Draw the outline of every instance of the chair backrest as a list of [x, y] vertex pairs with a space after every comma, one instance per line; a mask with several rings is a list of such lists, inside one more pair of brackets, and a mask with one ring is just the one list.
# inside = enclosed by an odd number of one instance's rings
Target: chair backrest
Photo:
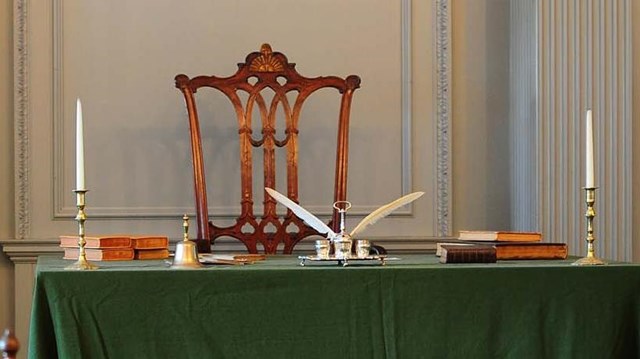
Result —
[[[345, 201], [347, 194], [347, 170], [350, 108], [354, 91], [360, 86], [360, 77], [353, 75], [343, 78], [332, 76], [309, 78], [302, 76], [296, 71], [294, 63], [289, 63], [286, 56], [279, 52], [273, 52], [269, 44], [263, 44], [259, 52], [252, 52], [246, 58], [244, 63], [239, 63], [237, 72], [232, 77], [200, 76], [190, 78], [183, 74], [175, 76], [175, 85], [184, 95], [189, 121], [195, 192], [198, 251], [211, 252], [211, 245], [216, 238], [223, 236], [233, 237], [243, 242], [250, 253], [258, 253], [258, 243], [264, 248], [265, 253], [276, 253], [281, 245], [283, 253], [291, 253], [295, 245], [304, 238], [319, 234], [290, 212], [281, 218], [276, 213], [276, 201], [264, 192], [263, 213], [258, 219], [254, 214], [253, 172], [252, 148], [263, 148], [264, 187], [276, 188], [276, 148], [283, 148], [286, 152], [286, 196], [298, 203], [298, 130], [301, 111], [307, 98], [321, 88], [336, 88], [341, 96], [339, 113], [337, 121], [337, 140], [334, 191], [334, 201]], [[226, 227], [218, 226], [209, 221], [203, 153], [199, 119], [194, 95], [198, 89], [205, 87], [219, 90], [230, 100], [235, 111], [239, 137], [241, 196], [241, 212], [234, 225]], [[285, 128], [281, 140], [276, 135], [276, 115], [279, 107], [283, 110]], [[260, 116], [261, 132], [259, 139], [254, 137], [252, 127], [252, 117], [256, 107]], [[338, 214], [335, 210], [330, 224], [336, 231], [339, 224]], [[264, 89], [270, 89], [273, 94], [269, 102], [263, 94]], [[294, 95], [292, 104], [289, 100], [290, 93]], [[291, 232], [292, 225], [298, 229]]]
[[10, 329], [5, 329], [3, 335], [0, 339], [0, 353], [2, 354], [2, 358], [15, 359], [19, 348], [19, 343], [17, 339], [13, 333]]

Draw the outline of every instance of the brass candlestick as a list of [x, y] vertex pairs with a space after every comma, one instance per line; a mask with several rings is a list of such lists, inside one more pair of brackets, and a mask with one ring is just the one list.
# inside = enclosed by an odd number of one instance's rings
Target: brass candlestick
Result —
[[78, 212], [75, 219], [78, 223], [78, 246], [79, 250], [78, 259], [74, 264], [66, 267], [66, 269], [73, 270], [89, 270], [96, 269], [99, 267], [89, 262], [86, 258], [85, 245], [86, 244], [85, 237], [85, 227], [86, 215], [84, 211], [85, 205], [85, 195], [88, 190], [82, 189], [77, 189], [73, 191], [76, 195]]
[[595, 192], [598, 187], [585, 187], [586, 200], [587, 208], [585, 215], [587, 220], [587, 235], [586, 239], [587, 245], [587, 256], [580, 259], [574, 262], [573, 265], [602, 265], [607, 264], [603, 260], [595, 256], [595, 251], [593, 242], [595, 241], [593, 226], [593, 222], [595, 215], [594, 205], [595, 201]]

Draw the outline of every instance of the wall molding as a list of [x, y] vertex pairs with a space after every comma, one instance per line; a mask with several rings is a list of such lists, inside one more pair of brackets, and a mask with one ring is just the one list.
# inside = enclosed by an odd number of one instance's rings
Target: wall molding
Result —
[[436, 64], [437, 82], [436, 86], [437, 100], [436, 112], [437, 154], [437, 193], [436, 197], [437, 219], [436, 231], [438, 237], [449, 236], [452, 230], [452, 206], [451, 202], [452, 192], [451, 163], [451, 125], [450, 121], [451, 113], [451, 50], [450, 46], [451, 41], [450, 22], [451, 15], [450, 0], [436, 0]]
[[[53, 194], [54, 218], [73, 218], [76, 214], [77, 209], [72, 201], [65, 204], [65, 199], [69, 198], [63, 182], [64, 176], [64, 104], [66, 100], [63, 92], [64, 72], [64, 34], [63, 30], [64, 2], [60, 0], [53, 0], [53, 69], [53, 134], [54, 138], [53, 153]], [[412, 13], [411, 0], [401, 0], [401, 7], [401, 109], [401, 125], [402, 129], [401, 148], [401, 194], [407, 194], [413, 191], [412, 176], [412, 158], [411, 154], [412, 142], [412, 106], [411, 55], [412, 51], [411, 42]], [[92, 218], [96, 219], [103, 218], [107, 219], [148, 218], [174, 218], [184, 213], [189, 213], [194, 210], [189, 207], [166, 207], [162, 208], [150, 207], [102, 207], [94, 204], [91, 209]], [[209, 212], [212, 218], [232, 218], [240, 210], [234, 207], [217, 207], [211, 206]], [[350, 213], [357, 216], [365, 216], [379, 206], [368, 206], [354, 205]], [[308, 205], [307, 209], [320, 215], [330, 216], [331, 212], [322, 206]], [[391, 216], [413, 216], [413, 204], [406, 209], [394, 212]], [[261, 208], [256, 207], [256, 212]]]
[[16, 237], [21, 239], [29, 237], [30, 231], [30, 219], [29, 206], [30, 202], [29, 149], [28, 107], [29, 103], [28, 58], [28, 17], [27, 0], [14, 0], [14, 113], [15, 123], [14, 127], [15, 165], [15, 172], [14, 176], [15, 184], [15, 224]]

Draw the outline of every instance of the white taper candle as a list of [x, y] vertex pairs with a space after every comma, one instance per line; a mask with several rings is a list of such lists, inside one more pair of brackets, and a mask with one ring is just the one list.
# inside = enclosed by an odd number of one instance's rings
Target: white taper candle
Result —
[[586, 183], [585, 187], [590, 188], [595, 187], [594, 176], [594, 155], [593, 132], [593, 125], [592, 112], [589, 108], [586, 115]]
[[84, 159], [84, 149], [83, 126], [82, 106], [79, 99], [77, 99], [76, 114], [76, 190], [85, 190]]

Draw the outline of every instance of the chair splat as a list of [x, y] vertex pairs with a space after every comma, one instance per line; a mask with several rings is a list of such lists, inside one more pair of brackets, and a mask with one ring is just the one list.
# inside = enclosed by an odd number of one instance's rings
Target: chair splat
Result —
[[[175, 85], [183, 94], [188, 114], [194, 182], [198, 251], [209, 252], [215, 239], [224, 236], [233, 237], [243, 242], [249, 252], [257, 253], [260, 246], [268, 253], [276, 253], [280, 247], [284, 253], [291, 253], [295, 245], [305, 238], [319, 234], [290, 212], [280, 217], [276, 212], [276, 202], [263, 192], [263, 214], [258, 219], [254, 212], [254, 166], [258, 166], [254, 157], [254, 149], [262, 149], [262, 183], [268, 187], [276, 187], [276, 171], [285, 171], [287, 197], [298, 202], [298, 163], [299, 123], [306, 100], [320, 89], [331, 88], [338, 90], [340, 104], [336, 127], [337, 138], [334, 186], [334, 201], [346, 201], [349, 127], [351, 104], [354, 91], [360, 87], [360, 77], [353, 75], [343, 78], [337, 76], [305, 77], [297, 72], [295, 63], [290, 63], [285, 55], [279, 52], [274, 52], [269, 44], [262, 44], [260, 51], [249, 53], [233, 75], [228, 77], [204, 75], [191, 78], [183, 74], [175, 76]], [[234, 111], [238, 128], [238, 138], [240, 178], [240, 214], [232, 226], [218, 226], [209, 220], [201, 126], [196, 103], [196, 94], [200, 88], [210, 88], [219, 91], [230, 101]], [[285, 169], [276, 168], [276, 151], [285, 151]], [[337, 224], [337, 212], [333, 212], [332, 224]]]

